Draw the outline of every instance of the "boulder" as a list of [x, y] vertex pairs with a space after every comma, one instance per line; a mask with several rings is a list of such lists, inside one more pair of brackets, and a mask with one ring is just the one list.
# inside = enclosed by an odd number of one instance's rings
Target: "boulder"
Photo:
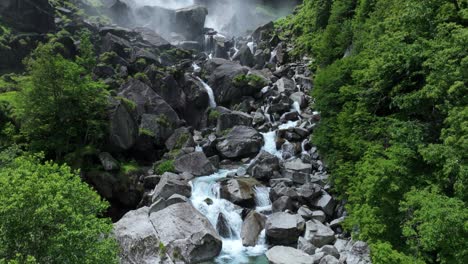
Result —
[[299, 237], [297, 245], [297, 249], [301, 250], [306, 253], [310, 255], [314, 255], [316, 251], [316, 247], [311, 243], [308, 241], [303, 237]]
[[241, 235], [243, 246], [248, 247], [253, 247], [257, 244], [259, 236], [265, 226], [266, 217], [260, 214], [255, 211], [250, 211], [247, 215], [244, 220], [241, 230]]
[[102, 53], [109, 52], [114, 52], [119, 56], [125, 59], [130, 59], [132, 49], [132, 45], [131, 44], [128, 40], [121, 37], [116, 36], [111, 33], [107, 33], [102, 39], [101, 50]]
[[324, 256], [320, 261], [319, 264], [340, 264], [340, 261], [336, 258], [335, 257], [330, 255], [328, 255]]
[[251, 207], [255, 205], [255, 194], [254, 187], [261, 184], [257, 181], [249, 177], [244, 178], [226, 179], [221, 182], [220, 193], [220, 197], [224, 199], [228, 200], [235, 204], [246, 207]]
[[223, 157], [231, 159], [238, 159], [255, 156], [260, 150], [263, 144], [263, 136], [254, 129], [250, 127], [244, 126], [235, 126], [216, 146], [217, 149]]
[[167, 199], [161, 198], [159, 199], [151, 205], [149, 210], [149, 214], [159, 211], [171, 205], [178, 203], [189, 202], [189, 199], [186, 197], [179, 194], [173, 194], [172, 196]]
[[297, 102], [298, 104], [301, 108], [305, 108], [307, 105], [307, 100], [305, 94], [302, 92], [296, 92], [290, 95], [290, 98], [293, 102]]
[[181, 128], [176, 129], [172, 135], [166, 140], [165, 145], [168, 150], [171, 151], [175, 149], [180, 149], [190, 147], [195, 147], [195, 142], [194, 142], [192, 134], [189, 129], [185, 127], [181, 127]]
[[275, 84], [277, 88], [278, 92], [283, 93], [292, 94], [296, 90], [296, 86], [293, 80], [290, 79], [285, 77], [280, 78]]
[[279, 246], [275, 246], [270, 249], [266, 252], [266, 256], [270, 264], [312, 264], [314, 260], [313, 257], [307, 254], [300, 250], [291, 247]]
[[231, 238], [233, 234], [233, 231], [229, 225], [229, 224], [224, 214], [223, 213], [219, 213], [216, 224], [216, 229], [218, 233], [221, 237], [227, 238]]
[[107, 152], [102, 152], [98, 156], [102, 166], [103, 166], [104, 170], [109, 171], [115, 171], [120, 169], [120, 166], [117, 160], [113, 158], [111, 154]]
[[11, 26], [20, 31], [26, 32], [45, 33], [50, 32], [55, 30], [54, 15], [54, 8], [50, 5], [48, 0], [2, 0], [0, 4], [0, 21], [1, 21]]
[[304, 236], [306, 240], [310, 241], [313, 245], [317, 247], [321, 247], [328, 244], [332, 244], [336, 240], [334, 231], [330, 228], [326, 226], [319, 221], [315, 220], [311, 220], [306, 223], [306, 229], [305, 234]]
[[187, 154], [177, 157], [174, 162], [174, 166], [176, 171], [181, 173], [183, 172], [187, 172], [195, 176], [204, 176], [213, 174], [217, 170], [212, 163], [211, 163], [203, 152], [195, 152]]
[[206, 217], [199, 212], [189, 203], [176, 203], [164, 209], [150, 214], [150, 220], [157, 233], [161, 243], [167, 248], [167, 253], [171, 255], [178, 254], [186, 263], [197, 263], [210, 260], [217, 256], [221, 252], [222, 246], [222, 241], [216, 231]]
[[287, 245], [291, 244], [296, 243], [299, 236], [303, 233], [304, 229], [305, 223], [301, 216], [297, 215], [294, 215], [282, 212], [273, 213], [273, 214], [269, 216], [266, 222], [266, 236], [269, 242], [275, 245]]
[[153, 202], [155, 202], [160, 198], [164, 199], [168, 199], [170, 197], [174, 194], [178, 194], [187, 197], [191, 197], [191, 186], [185, 181], [180, 179], [180, 177], [176, 174], [170, 173], [166, 173], [162, 175], [162, 176], [160, 181], [156, 187], [153, 192]]
[[186, 7], [188, 8], [182, 8], [175, 11], [176, 31], [177, 33], [181, 34], [189, 40], [196, 40], [203, 36], [203, 28], [204, 30], [206, 16], [208, 15], [208, 10], [204, 7], [195, 5], [197, 6]]
[[221, 134], [222, 132], [232, 128], [235, 126], [240, 126], [238, 125], [247, 126], [251, 126], [252, 124], [252, 117], [249, 115], [245, 113], [237, 111], [231, 111], [233, 112], [229, 112], [221, 113], [219, 116], [217, 120], [217, 126], [216, 130], [218, 134]]
[[137, 210], [131, 211], [124, 215], [118, 222], [114, 223], [114, 228], [113, 232], [120, 247], [120, 263], [125, 264], [139, 263], [146, 264], [160, 263], [162, 262], [160, 253], [158, 249], [159, 241], [155, 230], [149, 218], [148, 214], [149, 208], [147, 207], [143, 207]]
[[296, 189], [299, 199], [303, 204], [311, 205], [314, 202], [315, 198], [320, 197], [318, 196], [322, 195], [321, 188], [318, 184], [308, 183], [296, 188]]
[[272, 211], [275, 212], [283, 212], [287, 210], [288, 210], [292, 211], [294, 208], [293, 202], [290, 197], [286, 196], [282, 196], [273, 202], [272, 207]]
[[336, 205], [335, 201], [331, 195], [326, 192], [327, 191], [322, 190], [321, 192], [321, 196], [315, 200], [312, 204], [312, 206], [325, 212], [327, 216], [332, 216], [334, 212], [335, 205]]
[[330, 245], [326, 245], [316, 250], [316, 253], [323, 252], [326, 254], [324, 255], [330, 255], [337, 259], [341, 258], [340, 257], [340, 253], [339, 252], [334, 246]]
[[120, 100], [114, 108], [110, 113], [110, 123], [109, 140], [112, 146], [120, 150], [127, 150], [131, 148], [135, 145], [138, 135], [138, 124], [133, 116], [131, 107], [124, 102]]
[[250, 67], [253, 67], [255, 63], [255, 58], [250, 48], [246, 45], [245, 45], [241, 47], [234, 57], [233, 60], [239, 60], [241, 64], [242, 65]]
[[351, 242], [352, 246], [349, 252], [344, 253], [346, 254], [346, 263], [351, 264], [369, 264], [373, 262], [371, 262], [370, 253], [370, 249], [367, 243], [366, 243], [362, 241]]
[[262, 180], [271, 178], [274, 172], [279, 171], [280, 167], [278, 157], [269, 153], [265, 151], [261, 151], [250, 164], [247, 169], [247, 173], [253, 177]]
[[305, 173], [310, 174], [312, 169], [312, 166], [313, 165], [304, 163], [300, 158], [296, 158], [296, 159], [291, 160], [284, 163], [284, 167], [287, 171], [288, 170]]

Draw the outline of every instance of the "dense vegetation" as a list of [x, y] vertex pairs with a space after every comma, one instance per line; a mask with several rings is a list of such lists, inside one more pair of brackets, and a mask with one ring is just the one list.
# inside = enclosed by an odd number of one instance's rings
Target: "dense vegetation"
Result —
[[407, 0], [305, 0], [295, 15], [279, 23], [286, 37], [293, 36], [295, 43], [294, 55], [309, 54], [313, 60], [312, 68], [316, 70], [313, 107], [322, 113], [321, 125], [312, 137], [325, 157], [334, 179], [335, 191], [347, 200], [347, 227], [356, 239], [362, 239], [372, 243], [373, 263], [468, 263], [468, 169], [467, 165], [468, 145], [468, 5], [466, 1], [429, 0], [425, 1]]

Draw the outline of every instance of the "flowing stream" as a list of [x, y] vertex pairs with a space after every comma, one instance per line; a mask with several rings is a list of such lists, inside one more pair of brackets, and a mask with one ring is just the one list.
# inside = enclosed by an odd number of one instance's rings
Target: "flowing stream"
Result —
[[211, 87], [201, 79], [202, 78], [197, 77], [197, 80], [201, 82], [204, 88], [207, 92], [209, 97], [209, 103], [211, 108], [216, 108], [217, 106], [215, 99], [214, 93]]

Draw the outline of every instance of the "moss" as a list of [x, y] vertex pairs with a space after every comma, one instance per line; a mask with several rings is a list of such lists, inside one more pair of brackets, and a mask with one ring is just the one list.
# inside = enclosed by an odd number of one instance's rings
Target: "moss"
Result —
[[190, 135], [187, 133], [183, 133], [177, 140], [177, 141], [174, 147], [176, 149], [181, 149], [184, 145], [189, 139]]
[[167, 172], [175, 172], [174, 161], [175, 160], [168, 160], [166, 161], [165, 161], [156, 166], [156, 167], [154, 170], [156, 174], [161, 175]]
[[131, 100], [124, 97], [119, 96], [117, 97], [116, 98], [116, 99], [121, 101], [128, 109], [133, 111], [134, 110], [137, 108], [137, 104]]
[[165, 245], [161, 242], [159, 244], [159, 253], [160, 257], [165, 258], [167, 253], [167, 249]]
[[156, 122], [163, 127], [169, 128], [173, 126], [172, 125], [168, 117], [164, 115], [159, 115], [156, 121]]
[[112, 64], [112, 61], [116, 58], [118, 57], [117, 53], [113, 51], [111, 52], [106, 52], [101, 54], [99, 58], [100, 61], [107, 64]]
[[211, 110], [209, 113], [209, 114], [208, 118], [210, 122], [216, 122], [219, 116], [220, 116], [220, 112], [216, 110]]
[[145, 135], [151, 137], [155, 137], [155, 134], [151, 131], [147, 129], [143, 128], [140, 128], [139, 131], [139, 135]]
[[149, 78], [148, 77], [145, 73], [139, 72], [137, 73], [132, 77], [135, 79], [137, 79], [143, 82], [149, 82]]
[[137, 163], [137, 162], [133, 160], [131, 161], [122, 163], [120, 167], [121, 167], [121, 172], [126, 175], [134, 173], [140, 170], [140, 168]]
[[267, 85], [267, 83], [262, 77], [253, 74], [247, 75], [243, 74], [245, 75], [240, 75], [236, 76], [233, 80], [233, 85], [238, 88], [247, 87], [258, 88], [263, 87]]
[[135, 63], [140, 66], [144, 66], [148, 64], [147, 63], [146, 59], [142, 58], [139, 58]]

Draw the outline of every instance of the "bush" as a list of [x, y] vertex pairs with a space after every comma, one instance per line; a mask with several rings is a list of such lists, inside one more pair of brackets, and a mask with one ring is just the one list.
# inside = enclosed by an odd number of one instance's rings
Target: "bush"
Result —
[[20, 157], [0, 169], [0, 244], [0, 263], [36, 263], [49, 263], [53, 264], [70, 263], [117, 263], [117, 243], [111, 236], [112, 226], [110, 219], [100, 218], [108, 206], [89, 186], [82, 182], [78, 173], [72, 171], [67, 165], [59, 165], [51, 162], [41, 163], [38, 157]]

